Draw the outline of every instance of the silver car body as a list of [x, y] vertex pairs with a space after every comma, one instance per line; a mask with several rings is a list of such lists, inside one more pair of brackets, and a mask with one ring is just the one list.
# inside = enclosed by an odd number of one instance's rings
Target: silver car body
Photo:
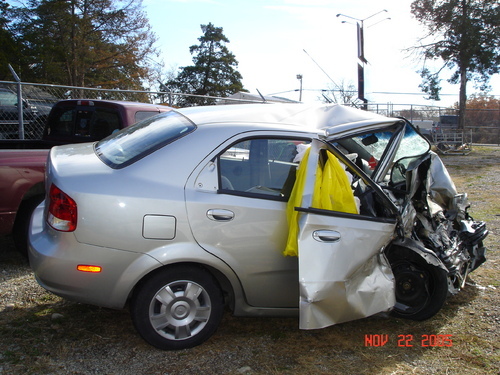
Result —
[[[65, 298], [111, 308], [123, 308], [140, 281], [156, 270], [175, 264], [199, 264], [211, 272], [224, 290], [235, 315], [295, 315], [300, 310], [300, 328], [318, 328], [391, 310], [396, 303], [394, 277], [384, 251], [390, 242], [404, 237], [404, 223], [413, 222], [415, 215], [411, 206], [381, 190], [394, 163], [415, 147], [420, 162], [428, 154], [429, 144], [415, 132], [406, 144], [403, 130], [412, 128], [399, 118], [390, 118], [338, 105], [323, 106], [264, 104], [186, 108], [175, 110], [196, 126], [192, 132], [123, 166], [112, 168], [101, 160], [94, 144], [71, 145], [52, 148], [47, 168], [47, 190], [53, 183], [78, 203], [78, 224], [75, 231], [67, 233], [55, 230], [46, 222], [47, 208], [42, 202], [33, 215], [30, 236], [30, 262], [39, 283], [45, 288]], [[361, 178], [365, 184], [375, 190], [391, 214], [384, 217], [371, 217], [310, 209], [316, 175], [314, 171], [322, 150], [331, 148], [340, 161], [350, 165], [348, 158], [335, 148], [335, 140], [397, 126], [399, 130], [393, 132], [373, 174]], [[234, 193], [238, 188], [224, 186], [226, 180], [244, 185], [240, 167], [232, 165], [249, 157], [241, 146], [246, 140], [286, 140], [310, 144], [311, 154], [299, 216], [299, 257], [283, 256], [287, 240], [286, 199], [279, 199], [260, 185]], [[453, 184], [438, 162], [432, 183], [440, 185], [435, 191], [455, 196]], [[280, 176], [298, 163], [273, 159], [267, 154], [266, 169], [280, 171]], [[437, 256], [426, 255], [425, 246], [409, 245], [429, 263], [442, 267]], [[100, 273], [79, 272], [76, 267], [81, 264], [98, 265], [103, 269]], [[360, 176], [367, 163], [350, 167]], [[229, 176], [220, 176], [223, 166]]]

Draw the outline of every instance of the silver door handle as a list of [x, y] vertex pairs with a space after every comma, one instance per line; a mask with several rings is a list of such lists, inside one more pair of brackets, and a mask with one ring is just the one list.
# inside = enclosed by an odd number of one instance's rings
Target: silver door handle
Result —
[[326, 242], [331, 243], [340, 241], [341, 237], [340, 233], [336, 231], [328, 230], [315, 230], [312, 235], [315, 240], [319, 242]]
[[217, 221], [231, 221], [234, 217], [234, 212], [224, 209], [211, 209], [207, 211], [207, 217], [212, 220]]

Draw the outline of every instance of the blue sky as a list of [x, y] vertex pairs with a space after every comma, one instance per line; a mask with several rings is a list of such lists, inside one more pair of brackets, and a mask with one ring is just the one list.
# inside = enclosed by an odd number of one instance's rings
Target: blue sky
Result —
[[[203, 34], [199, 25], [211, 22], [218, 27], [222, 27], [230, 42], [227, 46], [235, 55], [239, 63], [238, 69], [242, 75], [245, 88], [254, 93], [258, 90], [265, 95], [278, 93], [283, 96], [298, 100], [299, 93], [293, 91], [299, 89], [298, 73], [303, 75], [303, 101], [315, 101], [321, 92], [313, 90], [327, 89], [333, 86], [332, 79], [338, 86], [357, 82], [356, 27], [354, 23], [341, 23], [342, 20], [353, 21], [344, 17], [335, 17], [339, 13], [359, 19], [364, 19], [383, 10], [388, 10], [365, 20], [365, 55], [369, 63], [365, 74], [367, 98], [376, 103], [450, 105], [458, 100], [458, 85], [449, 85], [443, 82], [443, 94], [441, 102], [432, 102], [424, 99], [418, 87], [421, 81], [417, 71], [422, 64], [403, 50], [414, 45], [424, 31], [412, 17], [410, 11], [411, 0], [183, 0], [142, 0], [153, 30], [158, 36], [157, 47], [162, 51], [161, 58], [168, 70], [192, 64], [189, 46], [199, 43], [197, 39]], [[500, 94], [500, 80], [497, 74], [491, 81], [494, 86], [492, 94]], [[395, 92], [415, 93], [419, 95], [404, 95], [386, 94]], [[476, 91], [472, 86], [467, 89], [469, 94]], [[323, 73], [318, 64], [328, 75]]]

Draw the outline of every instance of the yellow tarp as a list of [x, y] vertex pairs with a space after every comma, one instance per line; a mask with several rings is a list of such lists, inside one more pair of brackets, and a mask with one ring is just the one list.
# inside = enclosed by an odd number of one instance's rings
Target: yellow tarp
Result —
[[[349, 180], [342, 166], [336, 157], [331, 153], [327, 151], [328, 159], [322, 169], [320, 165], [317, 166], [315, 183], [312, 201], [312, 207], [329, 210], [357, 214], [358, 212]], [[301, 207], [307, 169], [307, 161], [309, 157], [310, 147], [306, 152], [303, 159], [299, 165], [296, 175], [296, 180], [287, 205], [287, 219], [289, 227], [289, 233], [286, 247], [283, 253], [286, 256], [298, 256], [298, 213], [294, 207]]]

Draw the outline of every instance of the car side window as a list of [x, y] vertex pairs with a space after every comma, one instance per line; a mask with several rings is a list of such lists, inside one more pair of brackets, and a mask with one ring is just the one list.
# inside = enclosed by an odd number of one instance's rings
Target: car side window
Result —
[[11, 92], [5, 91], [1, 91], [0, 94], [0, 106], [16, 106], [17, 104], [17, 95]]
[[111, 111], [97, 109], [94, 114], [91, 128], [90, 137], [94, 140], [100, 140], [116, 131], [121, 130], [121, 122], [118, 113]]
[[286, 200], [289, 196], [295, 180], [295, 172], [299, 162], [296, 158], [298, 145], [309, 143], [304, 140], [292, 139], [276, 139], [256, 138], [254, 139], [247, 139], [234, 144], [223, 152], [218, 158], [219, 182], [220, 191], [228, 193], [267, 198], [276, 197]]

